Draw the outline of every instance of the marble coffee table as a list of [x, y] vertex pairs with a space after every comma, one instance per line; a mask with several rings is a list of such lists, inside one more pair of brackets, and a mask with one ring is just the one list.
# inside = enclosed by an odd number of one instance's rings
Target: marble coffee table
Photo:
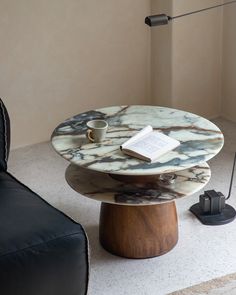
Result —
[[[87, 111], [66, 120], [55, 129], [51, 138], [53, 147], [63, 157], [71, 162], [66, 171], [66, 179], [70, 186], [83, 195], [102, 202], [101, 206], [99, 231], [100, 241], [103, 247], [114, 254], [130, 258], [146, 258], [161, 255], [169, 251], [176, 245], [178, 238], [178, 225], [175, 199], [193, 194], [205, 186], [210, 178], [210, 168], [206, 162], [214, 156], [221, 150], [224, 141], [223, 136], [218, 127], [206, 119], [191, 113], [169, 108], [141, 105], [143, 106], [119, 106]], [[174, 150], [160, 157], [156, 163], [150, 163], [124, 155], [119, 148], [121, 144], [145, 126], [150, 124], [156, 130], [160, 131], [180, 141], [181, 145]], [[106, 139], [101, 143], [90, 143], [86, 137], [86, 122], [93, 119], [103, 119], [108, 122], [109, 128]]]

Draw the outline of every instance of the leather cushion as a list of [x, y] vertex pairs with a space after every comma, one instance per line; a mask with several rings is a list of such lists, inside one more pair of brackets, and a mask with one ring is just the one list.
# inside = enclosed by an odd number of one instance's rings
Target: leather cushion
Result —
[[88, 276], [88, 248], [86, 235], [82, 227], [71, 219], [58, 210], [54, 208], [7, 172], [0, 172], [0, 282], [0, 294], [9, 295], [33, 295], [49, 294], [52, 295], [61, 295], [66, 294], [71, 295], [86, 294], [87, 290]]
[[9, 153], [10, 145], [10, 122], [9, 118], [8, 113], [5, 106], [4, 106], [3, 102], [0, 97], [0, 171], [2, 170], [6, 170], [7, 168], [7, 161]]

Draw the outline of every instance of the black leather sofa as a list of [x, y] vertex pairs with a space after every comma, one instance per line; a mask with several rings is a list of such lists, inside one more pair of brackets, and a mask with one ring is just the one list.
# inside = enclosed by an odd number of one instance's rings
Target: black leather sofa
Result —
[[1, 99], [0, 100], [0, 295], [81, 295], [87, 294], [89, 268], [88, 255], [88, 241], [85, 233], [81, 225], [75, 222], [61, 212], [50, 205], [39, 196], [11, 175], [7, 170], [7, 162], [10, 145], [10, 123], [7, 111]]

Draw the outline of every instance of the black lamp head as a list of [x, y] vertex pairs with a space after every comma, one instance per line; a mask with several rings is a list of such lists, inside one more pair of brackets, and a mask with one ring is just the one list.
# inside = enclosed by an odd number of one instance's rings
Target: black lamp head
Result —
[[149, 25], [150, 27], [154, 26], [167, 25], [169, 21], [170, 19], [171, 21], [171, 17], [170, 17], [165, 14], [160, 14], [156, 15], [148, 16], [145, 18], [145, 24]]

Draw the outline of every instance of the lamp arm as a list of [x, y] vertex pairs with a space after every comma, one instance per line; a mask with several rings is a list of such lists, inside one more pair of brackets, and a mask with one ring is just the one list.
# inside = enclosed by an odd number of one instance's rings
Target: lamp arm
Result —
[[172, 17], [165, 14], [161, 14], [148, 16], [145, 18], [145, 24], [149, 25], [150, 27], [155, 26], [165, 25], [169, 23], [169, 21], [174, 19], [183, 17], [201, 12], [212, 9], [227, 5], [234, 3], [236, 3], [236, 0], [234, 0], [225, 3], [209, 7], [198, 10], [175, 16]]
[[234, 173], [235, 169], [236, 157], [236, 151], [235, 153], [233, 165], [231, 177], [229, 191], [228, 195], [226, 199], [226, 200], [230, 198], [231, 192], [233, 181]]

